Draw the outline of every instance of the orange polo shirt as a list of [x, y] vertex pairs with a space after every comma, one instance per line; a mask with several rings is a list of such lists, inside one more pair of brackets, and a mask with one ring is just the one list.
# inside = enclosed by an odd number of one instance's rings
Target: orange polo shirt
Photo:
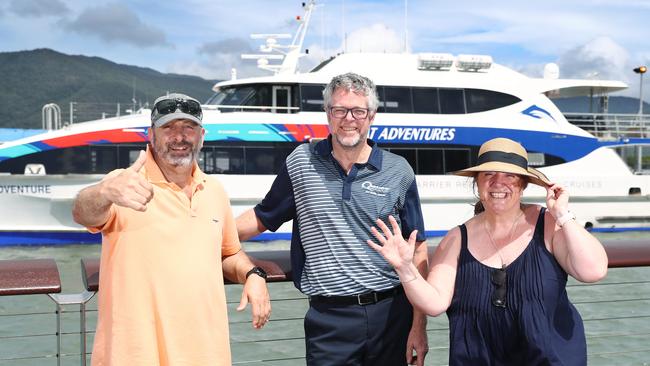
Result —
[[98, 307], [99, 311], [91, 364], [97, 366], [118, 365], [231, 365], [227, 311], [221, 260], [223, 256], [234, 254], [241, 248], [227, 195], [219, 183], [206, 175], [194, 164], [191, 201], [176, 184], [167, 182], [153, 158], [147, 148], [147, 161], [141, 172], [154, 186], [154, 195], [145, 212], [112, 205], [108, 221], [103, 226], [89, 229], [103, 234]]

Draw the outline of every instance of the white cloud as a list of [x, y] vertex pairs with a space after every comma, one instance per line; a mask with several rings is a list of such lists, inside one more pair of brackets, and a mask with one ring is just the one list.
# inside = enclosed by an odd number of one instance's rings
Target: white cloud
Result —
[[340, 47], [340, 49], [349, 52], [383, 52], [387, 53], [400, 52], [404, 51], [404, 38], [394, 30], [381, 23], [377, 23], [368, 27], [361, 28], [353, 31], [348, 34], [347, 38]]
[[64, 3], [59, 0], [11, 0], [9, 4], [8, 10], [21, 17], [33, 17], [35, 18], [49, 16], [56, 16], [63, 15], [69, 12], [68, 8]]
[[237, 78], [267, 75], [271, 74], [257, 68], [255, 61], [246, 60], [242, 60], [239, 53], [215, 53], [197, 60], [183, 60], [169, 64], [165, 72], [199, 76], [205, 79], [215, 79], [222, 80], [231, 78], [232, 69], [236, 69]]
[[252, 50], [248, 40], [241, 38], [228, 38], [218, 41], [205, 43], [199, 47], [198, 52], [200, 54], [205, 54], [209, 55], [216, 54], [225, 54], [234, 53], [239, 54], [244, 53], [248, 53], [252, 52]]
[[161, 29], [147, 24], [141, 20], [139, 16], [127, 6], [119, 3], [111, 3], [85, 9], [76, 19], [70, 22], [64, 22], [64, 26], [67, 30], [75, 32], [82, 35], [90, 35], [98, 37], [109, 44], [114, 42], [131, 44], [141, 47], [170, 46], [166, 38], [165, 32]]
[[583, 45], [567, 51], [559, 58], [558, 63], [560, 67], [560, 78], [583, 78], [596, 77], [600, 79], [604, 79], [627, 80], [629, 73], [626, 66], [630, 64], [628, 52], [624, 48], [608, 37], [598, 37]]

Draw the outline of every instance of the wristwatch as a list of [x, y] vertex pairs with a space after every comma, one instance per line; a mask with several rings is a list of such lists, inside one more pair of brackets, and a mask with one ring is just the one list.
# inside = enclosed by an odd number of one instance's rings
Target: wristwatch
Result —
[[262, 268], [258, 266], [256, 266], [254, 267], [246, 273], [246, 280], [251, 274], [255, 274], [266, 280], [267, 279], [267, 275], [266, 271]]
[[561, 228], [562, 227], [569, 221], [571, 220], [575, 220], [576, 218], [575, 213], [574, 215], [571, 211], [567, 211], [559, 217], [556, 220], [557, 225]]

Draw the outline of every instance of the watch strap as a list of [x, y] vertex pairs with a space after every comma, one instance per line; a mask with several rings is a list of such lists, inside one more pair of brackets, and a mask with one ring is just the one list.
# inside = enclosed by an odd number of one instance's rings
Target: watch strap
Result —
[[245, 278], [247, 279], [251, 274], [255, 274], [259, 276], [264, 279], [268, 278], [267, 277], [267, 274], [265, 270], [262, 268], [258, 266], [256, 266], [247, 272]]
[[567, 211], [556, 219], [556, 222], [559, 227], [563, 227], [569, 220], [575, 220], [576, 216], [571, 211]]

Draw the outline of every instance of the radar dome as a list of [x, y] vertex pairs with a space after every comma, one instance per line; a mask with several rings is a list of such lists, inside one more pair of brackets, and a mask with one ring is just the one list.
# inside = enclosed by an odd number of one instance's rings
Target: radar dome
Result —
[[547, 63], [544, 68], [544, 73], [543, 75], [544, 79], [558, 79], [559, 77], [559, 66], [555, 63]]

